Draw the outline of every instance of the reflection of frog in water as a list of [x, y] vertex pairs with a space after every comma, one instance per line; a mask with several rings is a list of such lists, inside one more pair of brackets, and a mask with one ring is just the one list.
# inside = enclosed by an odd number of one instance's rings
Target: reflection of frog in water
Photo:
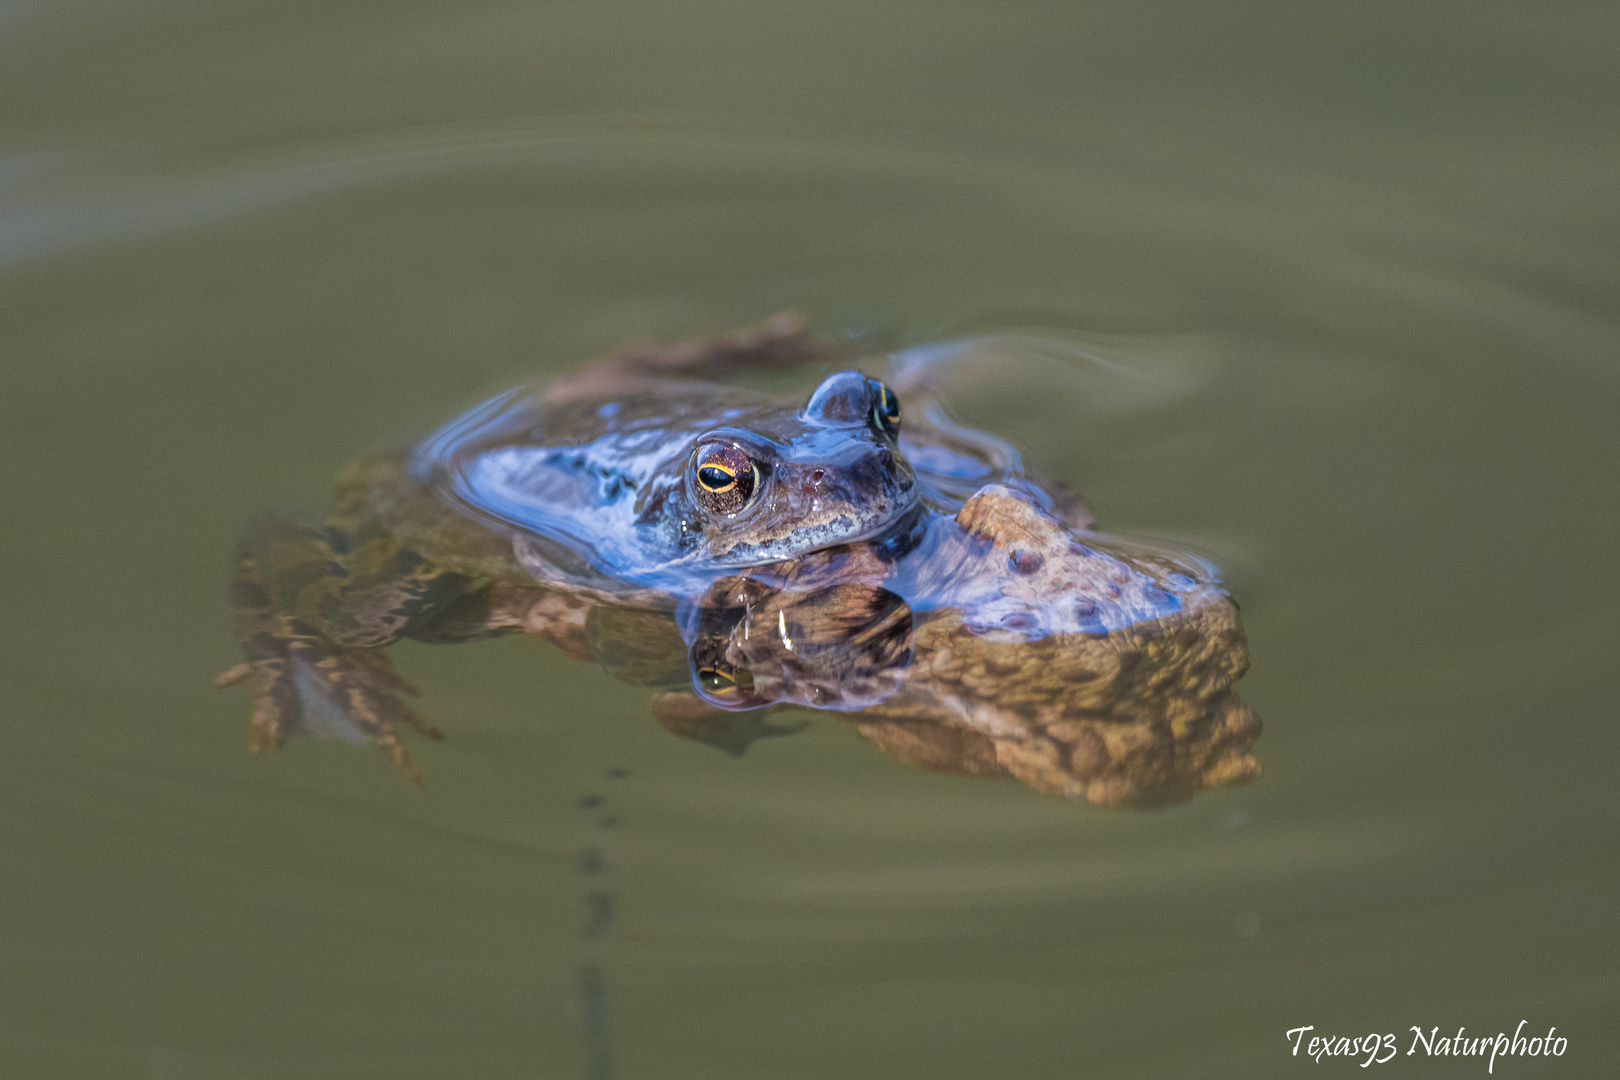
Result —
[[[934, 409], [902, 433], [895, 391], [856, 372], [835, 373], [801, 406], [784, 407], [766, 396], [682, 377], [795, 364], [827, 354], [787, 316], [730, 337], [671, 345], [632, 345], [540, 390], [514, 391], [470, 412], [411, 450], [366, 457], [341, 477], [333, 514], [320, 526], [266, 518], [246, 530], [233, 594], [245, 661], [220, 683], [247, 682], [256, 695], [251, 742], [256, 751], [307, 728], [361, 740], [369, 736], [409, 774], [416, 775], [396, 725], [407, 723], [438, 737], [400, 698], [409, 691], [378, 650], [402, 635], [430, 642], [466, 641], [519, 630], [548, 639], [569, 655], [597, 660], [617, 677], [666, 690], [654, 701], [665, 727], [739, 750], [749, 739], [781, 730], [760, 719], [766, 707], [809, 706], [849, 713], [867, 736], [908, 762], [964, 773], [1014, 776], [1040, 789], [1101, 802], [1132, 803], [1192, 794], [1200, 787], [1252, 777], [1258, 721], [1228, 691], [1244, 668], [1246, 651], [1230, 602], [1199, 564], [1073, 532], [1061, 522], [1051, 499], [1021, 476], [1016, 452], [990, 437], [954, 426]], [[1090, 521], [1076, 505], [1060, 513], [1067, 526]]]
[[[1188, 574], [1177, 555], [1122, 541], [1086, 535], [1087, 544], [1016, 489], [992, 484], [973, 496], [956, 516], [932, 516], [915, 548], [896, 561], [872, 558], [873, 545], [852, 545], [720, 581], [687, 621], [693, 667], [710, 675], [692, 692], [655, 699], [655, 713], [665, 725], [702, 738], [712, 728], [726, 736], [737, 724], [717, 708], [803, 706], [841, 711], [886, 752], [914, 764], [959, 774], [1014, 777], [1042, 791], [1119, 806], [1185, 799], [1205, 787], [1250, 780], [1260, 769], [1250, 751], [1261, 725], [1230, 688], [1247, 667], [1246, 645], [1232, 602], [1217, 588]], [[1158, 613], [1104, 631], [1097, 623], [1128, 617], [1150, 603]]]

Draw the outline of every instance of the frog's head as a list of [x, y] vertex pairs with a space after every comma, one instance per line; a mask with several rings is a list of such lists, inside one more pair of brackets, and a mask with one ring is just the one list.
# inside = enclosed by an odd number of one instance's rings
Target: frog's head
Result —
[[817, 388], [803, 409], [751, 417], [748, 427], [721, 427], [697, 438], [684, 470], [685, 497], [705, 537], [711, 558], [728, 565], [751, 565], [794, 557], [810, 551], [867, 538], [886, 530], [914, 506], [917, 499], [916, 476], [898, 449], [900, 406], [890, 388], [851, 369], [831, 375]]

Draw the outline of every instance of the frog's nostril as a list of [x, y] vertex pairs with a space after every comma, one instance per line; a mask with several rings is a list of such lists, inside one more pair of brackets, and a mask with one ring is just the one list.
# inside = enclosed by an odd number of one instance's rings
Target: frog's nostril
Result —
[[820, 484], [823, 480], [825, 476], [825, 470], [819, 468], [812, 471], [809, 478], [812, 484]]

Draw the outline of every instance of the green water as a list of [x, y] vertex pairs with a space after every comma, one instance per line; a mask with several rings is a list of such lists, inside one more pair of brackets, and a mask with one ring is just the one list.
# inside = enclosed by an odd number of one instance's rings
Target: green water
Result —
[[[1611, 1076], [1619, 1050], [1616, 825], [1620, 411], [1620, 15], [1614, 5], [1441, 3], [202, 4], [0, 6], [0, 547], [5, 615], [0, 643], [0, 1075], [28, 1078], [660, 1078], [1481, 1076], [1487, 1065], [1405, 1056], [1412, 1025], [1471, 1035], [1557, 1026], [1564, 1057], [1497, 1061], [1493, 1076]], [[208, 685], [234, 658], [222, 593], [236, 528], [264, 508], [320, 508], [338, 466], [365, 447], [422, 431], [490, 389], [555, 372], [625, 337], [717, 331], [787, 307], [911, 343], [987, 327], [1042, 326], [1085, 336], [1108, 364], [1019, 364], [959, 388], [958, 414], [1024, 446], [1034, 467], [1073, 480], [1106, 528], [1189, 542], [1218, 560], [1243, 608], [1255, 666], [1241, 687], [1265, 721], [1259, 782], [1158, 812], [1112, 813], [1053, 801], [1019, 786], [907, 770], [832, 717], [735, 760], [654, 726], [642, 692], [525, 640], [394, 651], [449, 740], [420, 752], [429, 787], [410, 791], [375, 753], [303, 739], [270, 760], [246, 755], [247, 698]], [[1384, 1065], [1290, 1056], [1289, 1028], [1396, 1034], [1401, 1054]]]

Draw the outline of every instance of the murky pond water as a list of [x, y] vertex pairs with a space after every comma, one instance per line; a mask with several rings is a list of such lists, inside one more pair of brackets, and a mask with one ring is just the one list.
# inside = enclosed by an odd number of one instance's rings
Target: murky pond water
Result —
[[[12, 5], [0, 17], [0, 469], [5, 608], [0, 738], [0, 1066], [30, 1077], [865, 1077], [1280, 1076], [1353, 1064], [1291, 1056], [1287, 1030], [1396, 1034], [1402, 1054], [1369, 1072], [1476, 1076], [1486, 1065], [1406, 1056], [1411, 1028], [1560, 1031], [1564, 1057], [1496, 1062], [1496, 1075], [1602, 1076], [1615, 1061], [1619, 592], [1607, 563], [1620, 543], [1620, 141], [1614, 139], [1616, 15], [1602, 6], [1361, 5], [568, 5], [257, 9], [175, 4]], [[1255, 666], [1240, 688], [1266, 722], [1258, 781], [1154, 812], [1113, 812], [897, 764], [829, 715], [735, 759], [659, 729], [641, 691], [524, 639], [393, 650], [449, 740], [421, 751], [428, 787], [411, 791], [373, 753], [307, 739], [260, 760], [244, 752], [245, 700], [208, 685], [235, 658], [222, 594], [236, 530], [264, 508], [320, 508], [338, 467], [365, 448], [423, 432], [490, 390], [556, 373], [628, 336], [716, 332], [788, 307], [906, 345], [985, 329], [1036, 328], [1088, 341], [1086, 363], [1049, 355], [963, 379], [949, 398], [958, 418], [1019, 444], [1032, 467], [1075, 483], [1105, 528], [1184, 543], [1220, 563], [1243, 611]]]

